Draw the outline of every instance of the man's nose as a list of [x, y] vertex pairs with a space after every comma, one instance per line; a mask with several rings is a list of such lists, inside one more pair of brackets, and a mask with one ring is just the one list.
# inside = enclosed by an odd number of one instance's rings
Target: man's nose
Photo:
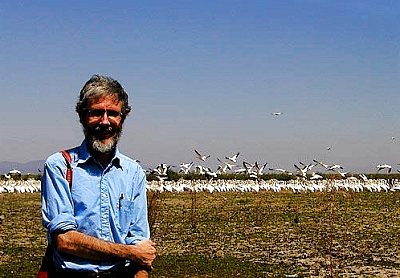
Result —
[[105, 125], [109, 125], [110, 123], [108, 116], [107, 111], [105, 110], [101, 118], [101, 119], [100, 123]]

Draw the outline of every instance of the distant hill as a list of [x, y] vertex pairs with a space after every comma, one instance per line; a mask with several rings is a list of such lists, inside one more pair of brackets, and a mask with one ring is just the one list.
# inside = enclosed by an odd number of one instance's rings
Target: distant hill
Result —
[[36, 174], [40, 173], [43, 170], [44, 160], [37, 160], [24, 163], [6, 161], [0, 162], [0, 174], [4, 174], [9, 172], [11, 170], [16, 169], [22, 172], [22, 174], [28, 174], [26, 173]]

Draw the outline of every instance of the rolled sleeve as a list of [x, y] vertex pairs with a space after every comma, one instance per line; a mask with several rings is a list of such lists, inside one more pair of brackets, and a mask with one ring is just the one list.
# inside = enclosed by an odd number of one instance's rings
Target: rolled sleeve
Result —
[[41, 200], [42, 202], [42, 224], [48, 231], [49, 235], [56, 233], [58, 233], [77, 228], [77, 224], [74, 215], [74, 209], [68, 182], [65, 178], [66, 164], [61, 155], [62, 154], [54, 154], [45, 162], [42, 180]]

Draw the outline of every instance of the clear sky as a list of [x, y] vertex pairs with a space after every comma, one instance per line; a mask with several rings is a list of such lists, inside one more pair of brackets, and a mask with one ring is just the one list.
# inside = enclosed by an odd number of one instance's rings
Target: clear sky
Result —
[[[209, 165], [217, 165], [216, 159], [239, 152], [239, 160], [268, 162], [270, 167], [293, 169], [293, 164], [300, 161], [307, 163], [315, 159], [329, 164], [339, 163], [348, 171], [375, 172], [377, 163], [388, 163], [399, 170], [400, 156], [400, 100], [399, 89], [400, 1], [344, 0], [237, 1], [233, 0], [171, 1], [26, 1], [2, 1], [0, 8], [0, 79], [1, 91], [0, 114], [1, 118], [0, 161], [24, 162], [45, 158], [53, 152], [81, 144], [82, 131], [74, 109], [80, 88], [95, 73], [109, 75], [120, 81], [129, 94], [134, 111], [126, 120], [119, 150], [148, 166], [160, 163], [177, 164], [196, 160], [193, 149], [211, 155]], [[280, 111], [280, 117], [270, 114]]]

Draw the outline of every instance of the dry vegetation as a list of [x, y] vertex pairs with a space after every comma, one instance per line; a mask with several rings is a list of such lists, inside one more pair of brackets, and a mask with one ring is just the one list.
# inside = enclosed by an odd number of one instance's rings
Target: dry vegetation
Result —
[[[162, 193], [155, 196], [151, 192], [149, 197], [152, 201], [151, 216], [153, 239], [157, 242], [159, 254], [151, 277], [353, 277], [400, 277], [400, 192], [361, 193], [343, 192], [305, 193], [297, 194], [290, 192], [256, 192], [194, 193]], [[4, 216], [0, 228], [0, 273], [5, 277], [34, 277], [45, 247], [45, 234], [40, 222], [40, 198], [38, 193], [32, 194], [0, 194], [0, 215]]]

